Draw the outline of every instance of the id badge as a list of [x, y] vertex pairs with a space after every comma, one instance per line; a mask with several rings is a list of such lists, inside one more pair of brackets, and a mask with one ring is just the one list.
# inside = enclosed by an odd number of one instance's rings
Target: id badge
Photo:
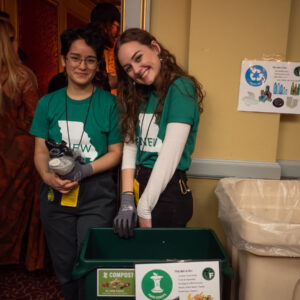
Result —
[[78, 198], [79, 192], [79, 185], [73, 189], [68, 193], [66, 194], [62, 194], [61, 201], [61, 206], [76, 207], [77, 207]]
[[48, 192], [47, 197], [49, 202], [54, 202], [55, 197], [53, 188], [49, 187], [48, 188]]
[[138, 183], [137, 179], [134, 179], [134, 186], [133, 184], [134, 196], [136, 205], [138, 205], [139, 199], [139, 181]]

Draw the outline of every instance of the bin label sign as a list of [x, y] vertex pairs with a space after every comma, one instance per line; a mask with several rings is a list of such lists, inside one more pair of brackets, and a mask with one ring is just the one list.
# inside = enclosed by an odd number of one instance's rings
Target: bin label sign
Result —
[[220, 300], [220, 270], [219, 261], [202, 261], [198, 262], [187, 262], [175, 263], [153, 264], [135, 264], [135, 273], [136, 299], [143, 300], [166, 300], [175, 299], [196, 300], [200, 299], [211, 300]]
[[130, 297], [135, 296], [135, 269], [100, 269], [100, 267], [97, 271], [97, 296], [108, 297]]

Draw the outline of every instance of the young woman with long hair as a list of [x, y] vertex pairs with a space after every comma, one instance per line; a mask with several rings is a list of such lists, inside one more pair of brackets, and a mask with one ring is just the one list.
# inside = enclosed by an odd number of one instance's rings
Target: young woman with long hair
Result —
[[[125, 143], [123, 152], [121, 205], [118, 216], [114, 220], [115, 231], [122, 237], [132, 236], [137, 213], [140, 227], [184, 227], [192, 215], [193, 203], [191, 192], [187, 185], [186, 171], [190, 166], [196, 138], [200, 114], [202, 110], [203, 91], [199, 82], [192, 76], [188, 74], [177, 64], [174, 56], [166, 49], [147, 31], [133, 28], [125, 31], [120, 37], [116, 45], [115, 52], [117, 66], [118, 84], [118, 101], [121, 114], [120, 126]], [[137, 211], [133, 201], [134, 196], [137, 203]]]
[[[14, 27], [6, 21], [0, 20], [0, 170], [0, 245], [0, 264], [17, 264], [20, 260], [22, 242], [25, 231], [28, 225], [31, 221], [31, 207], [35, 212], [36, 206], [35, 199], [37, 199], [36, 187], [38, 183], [34, 167], [32, 154], [34, 149], [34, 138], [30, 136], [29, 131], [38, 99], [38, 94], [36, 77], [31, 70], [23, 65], [19, 60], [17, 53], [18, 47]], [[35, 269], [36, 265], [28, 261], [28, 257], [34, 257], [37, 252], [26, 254], [26, 265], [30, 270]]]

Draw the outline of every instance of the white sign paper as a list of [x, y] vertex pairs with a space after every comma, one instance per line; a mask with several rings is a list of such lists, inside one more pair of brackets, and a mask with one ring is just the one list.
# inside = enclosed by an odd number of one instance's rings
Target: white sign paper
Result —
[[286, 62], [264, 61], [256, 61], [244, 60], [242, 63], [240, 84], [238, 111], [266, 112], [275, 113], [300, 114], [300, 62]]
[[194, 300], [202, 299], [209, 300], [220, 300], [220, 280], [219, 261], [202, 261], [200, 262], [168, 263], [160, 264], [135, 264], [136, 284], [136, 299], [143, 300]]

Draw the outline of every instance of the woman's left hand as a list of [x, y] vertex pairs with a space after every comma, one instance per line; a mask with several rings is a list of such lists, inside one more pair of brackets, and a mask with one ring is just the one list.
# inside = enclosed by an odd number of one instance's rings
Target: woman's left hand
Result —
[[146, 219], [139, 217], [139, 227], [142, 228], [152, 228], [152, 220], [150, 219]]

